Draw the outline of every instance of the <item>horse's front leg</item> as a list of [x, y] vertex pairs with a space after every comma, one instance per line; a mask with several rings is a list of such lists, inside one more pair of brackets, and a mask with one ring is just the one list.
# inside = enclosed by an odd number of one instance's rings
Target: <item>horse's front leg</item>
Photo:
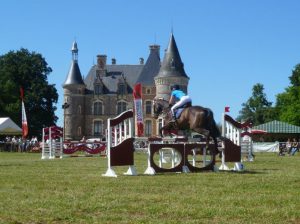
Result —
[[160, 128], [159, 131], [161, 137], [163, 138], [164, 137], [163, 134], [163, 130], [164, 132], [167, 128], [167, 126], [164, 126]]
[[169, 130], [169, 126], [168, 125], [161, 127], [159, 130], [160, 135], [163, 139], [164, 135], [163, 137], [163, 131], [168, 130]]

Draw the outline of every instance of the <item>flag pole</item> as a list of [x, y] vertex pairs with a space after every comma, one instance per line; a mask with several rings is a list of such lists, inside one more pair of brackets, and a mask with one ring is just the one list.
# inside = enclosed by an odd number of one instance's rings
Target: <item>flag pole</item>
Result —
[[24, 91], [23, 87], [20, 88], [20, 92], [22, 107], [22, 138], [25, 139], [26, 139], [26, 138], [28, 134], [28, 126], [26, 113], [24, 101]]

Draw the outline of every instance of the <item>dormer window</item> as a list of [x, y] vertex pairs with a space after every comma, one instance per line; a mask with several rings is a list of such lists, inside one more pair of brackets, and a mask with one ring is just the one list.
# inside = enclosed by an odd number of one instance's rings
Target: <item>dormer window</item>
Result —
[[126, 94], [126, 87], [125, 83], [119, 83], [118, 88], [118, 93], [121, 95]]
[[96, 95], [99, 95], [103, 93], [102, 89], [102, 85], [99, 84], [95, 84], [94, 89], [94, 91]]

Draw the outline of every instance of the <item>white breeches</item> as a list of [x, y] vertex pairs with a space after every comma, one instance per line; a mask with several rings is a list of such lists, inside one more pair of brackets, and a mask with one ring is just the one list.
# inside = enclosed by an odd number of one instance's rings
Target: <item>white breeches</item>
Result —
[[171, 108], [172, 115], [174, 115], [174, 110], [182, 106], [183, 105], [192, 101], [190, 97], [191, 96], [186, 95], [188, 96], [183, 96], [179, 101], [174, 104]]

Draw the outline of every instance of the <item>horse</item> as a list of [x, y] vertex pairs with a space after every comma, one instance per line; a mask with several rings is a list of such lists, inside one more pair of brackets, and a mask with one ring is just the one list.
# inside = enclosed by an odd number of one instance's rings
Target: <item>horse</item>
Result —
[[213, 157], [213, 161], [215, 161], [215, 156], [219, 153], [218, 146], [217, 138], [222, 138], [219, 130], [214, 119], [213, 112], [209, 108], [205, 108], [200, 106], [189, 106], [185, 107], [181, 113], [180, 117], [174, 122], [170, 122], [172, 119], [171, 107], [169, 104], [169, 102], [163, 99], [159, 99], [155, 98], [153, 101], [153, 116], [156, 120], [161, 114], [163, 117], [165, 125], [159, 129], [160, 136], [163, 137], [163, 130], [175, 130], [173, 129], [181, 130], [190, 130], [194, 131], [198, 133], [206, 138], [206, 149], [208, 149], [210, 138], [210, 136], [213, 140], [215, 148], [212, 153]]

